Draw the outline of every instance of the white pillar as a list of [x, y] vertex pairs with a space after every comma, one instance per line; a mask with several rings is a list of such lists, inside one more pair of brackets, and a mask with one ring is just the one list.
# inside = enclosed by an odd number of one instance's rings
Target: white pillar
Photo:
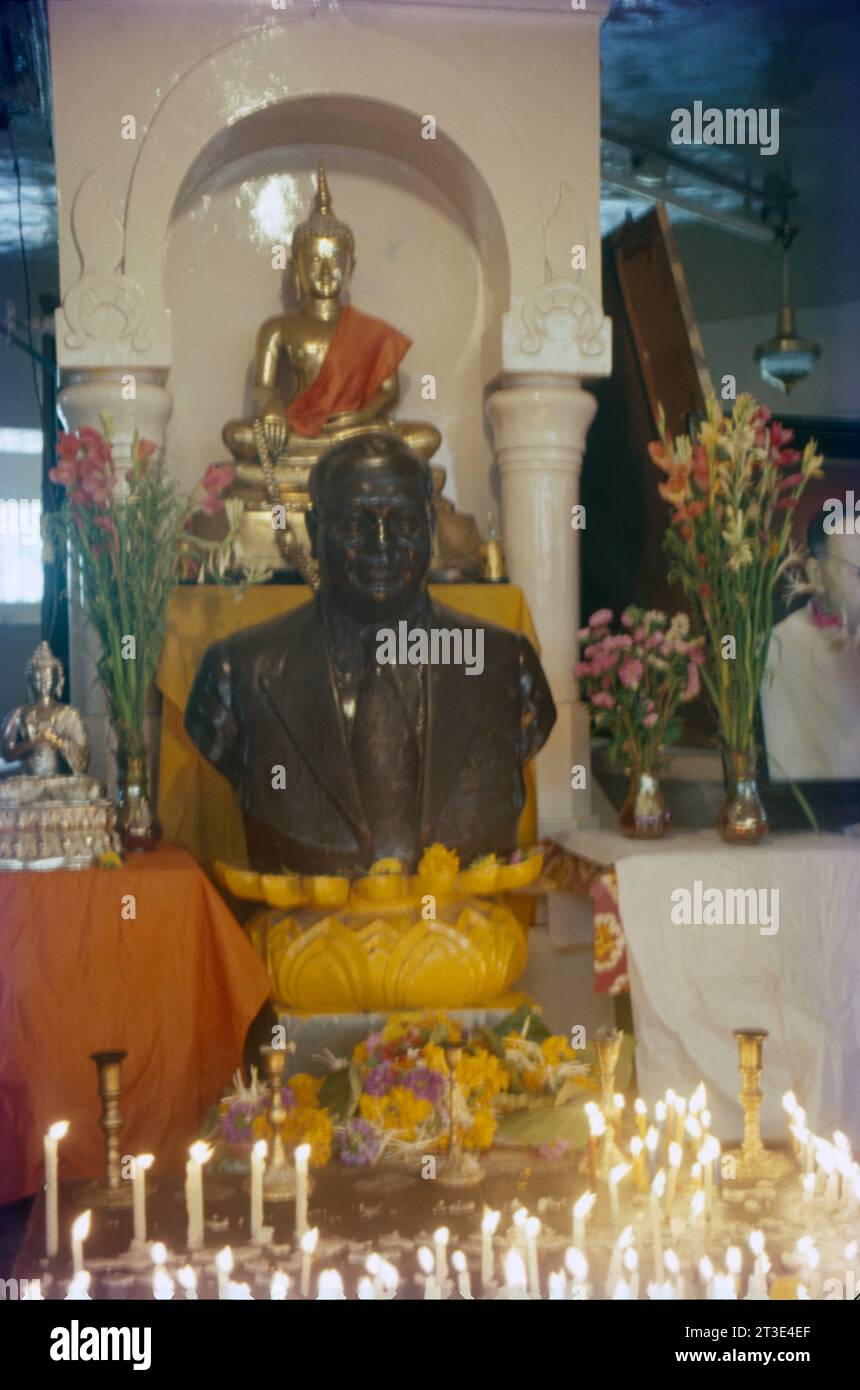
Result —
[[[163, 383], [166, 373], [121, 366], [113, 368], [81, 368], [63, 372], [57, 402], [67, 429], [72, 432], [85, 425], [100, 430], [102, 414], [111, 418], [114, 460], [120, 471], [129, 466], [134, 432], [164, 448], [167, 425], [172, 409], [172, 396]], [[115, 789], [114, 750], [109, 740], [110, 726], [105, 701], [95, 675], [100, 643], [84, 617], [81, 595], [73, 581], [69, 595], [70, 697], [85, 717], [91, 742], [90, 775], [105, 783], [112, 795]], [[153, 806], [157, 765], [159, 721], [157, 703], [151, 691], [147, 707], [147, 734], [153, 778]]]
[[[541, 657], [558, 710], [557, 726], [537, 760], [538, 806], [541, 833], [556, 837], [591, 817], [589, 713], [578, 700], [573, 670], [577, 659], [577, 630], [579, 626], [579, 531], [571, 527], [572, 509], [579, 501], [579, 482], [587, 431], [596, 411], [596, 401], [573, 376], [519, 373], [504, 376], [500, 387], [489, 396], [487, 408], [494, 429], [496, 454], [501, 474], [503, 540], [510, 577], [525, 593], [541, 643]], [[578, 765], [586, 768], [585, 789], [571, 790], [571, 770]]]

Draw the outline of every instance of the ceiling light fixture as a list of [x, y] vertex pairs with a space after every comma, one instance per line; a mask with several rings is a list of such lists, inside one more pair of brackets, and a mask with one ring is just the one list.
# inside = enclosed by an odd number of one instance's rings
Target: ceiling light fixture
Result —
[[788, 395], [795, 384], [808, 376], [821, 352], [821, 344], [798, 336], [794, 312], [789, 299], [789, 249], [798, 228], [783, 224], [776, 235], [782, 243], [782, 302], [777, 314], [777, 331], [774, 337], [758, 345], [754, 351], [754, 358], [759, 364], [761, 375], [765, 382]]

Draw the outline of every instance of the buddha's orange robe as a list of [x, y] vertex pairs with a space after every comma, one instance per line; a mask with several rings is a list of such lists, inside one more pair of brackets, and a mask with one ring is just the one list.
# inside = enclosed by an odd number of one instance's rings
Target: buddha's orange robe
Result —
[[386, 379], [396, 370], [412, 343], [411, 339], [380, 319], [367, 315], [349, 305], [342, 312], [318, 377], [308, 388], [297, 396], [287, 409], [287, 419], [293, 431], [305, 437], [317, 437], [328, 418], [335, 413], [362, 409]]

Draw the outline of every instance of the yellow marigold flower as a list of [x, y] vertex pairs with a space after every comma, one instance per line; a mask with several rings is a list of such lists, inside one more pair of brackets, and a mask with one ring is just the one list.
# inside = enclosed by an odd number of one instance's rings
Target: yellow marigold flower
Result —
[[317, 1078], [301, 1072], [289, 1077], [288, 1084], [295, 1098], [298, 1107], [315, 1106], [318, 1093], [322, 1082], [322, 1078]]
[[481, 1052], [476, 1054], [463, 1053], [458, 1064], [456, 1076], [458, 1083], [466, 1096], [475, 1095], [484, 1100], [488, 1100], [509, 1086], [509, 1076], [495, 1055], [489, 1052]]
[[485, 1150], [491, 1148], [496, 1128], [496, 1118], [492, 1109], [486, 1105], [478, 1108], [473, 1112], [471, 1125], [463, 1128], [460, 1135], [463, 1146], [468, 1149], [474, 1149]]
[[448, 1070], [446, 1055], [444, 1049], [438, 1045], [433, 1043], [428, 1043], [420, 1050], [427, 1067], [431, 1070], [435, 1070], [445, 1074]]
[[575, 1055], [566, 1038], [560, 1035], [553, 1035], [542, 1041], [541, 1050], [544, 1058], [548, 1065], [554, 1066], [575, 1060]]
[[460, 865], [459, 855], [455, 851], [447, 849], [444, 845], [437, 843], [428, 847], [422, 855], [418, 865], [418, 876], [427, 877], [439, 873], [444, 874], [458, 873]]
[[262, 1138], [271, 1138], [271, 1129], [265, 1114], [260, 1114], [255, 1117], [252, 1123], [252, 1133], [256, 1141]]
[[293, 1148], [302, 1143], [308, 1143], [311, 1147], [310, 1163], [314, 1166], [322, 1166], [329, 1161], [333, 1134], [333, 1126], [327, 1110], [313, 1107], [297, 1107], [288, 1113], [281, 1130], [283, 1142], [289, 1148]]
[[369, 870], [370, 874], [399, 874], [403, 873], [403, 864], [399, 859], [391, 857], [379, 859], [372, 864]]
[[530, 1092], [535, 1093], [542, 1091], [546, 1086], [548, 1078], [547, 1071], [543, 1066], [539, 1068], [524, 1068], [522, 1075], [523, 1084], [526, 1090]]
[[363, 1040], [354, 1047], [353, 1060], [360, 1062], [366, 1061], [368, 1055], [366, 1043]]

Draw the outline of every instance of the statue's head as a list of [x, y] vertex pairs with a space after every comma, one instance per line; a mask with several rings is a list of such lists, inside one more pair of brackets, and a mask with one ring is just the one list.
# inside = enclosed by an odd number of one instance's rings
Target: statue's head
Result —
[[319, 561], [320, 591], [356, 619], [371, 622], [392, 619], [409, 608], [425, 589], [430, 562], [434, 521], [432, 472], [428, 464], [395, 434], [379, 431], [353, 437], [335, 446], [320, 457], [311, 472], [309, 486], [312, 508], [307, 518], [313, 557]]
[[301, 301], [308, 298], [325, 299], [338, 299], [348, 286], [355, 266], [355, 245], [352, 230], [334, 215], [323, 163], [319, 165], [318, 181], [313, 210], [309, 217], [295, 228], [292, 239], [290, 267], [297, 299]]
[[43, 641], [37, 648], [26, 667], [26, 676], [31, 692], [36, 699], [49, 700], [55, 693], [58, 699], [64, 686], [64, 676], [62, 664], [53, 654], [47, 642]]
[[[807, 534], [807, 543], [810, 554], [808, 565], [810, 580], [821, 593], [827, 605], [843, 618], [850, 632], [860, 633], [860, 533], [829, 532], [824, 529], [825, 520], [831, 513], [828, 509], [824, 509], [812, 519]], [[850, 510], [846, 504], [845, 510], [850, 516]]]

